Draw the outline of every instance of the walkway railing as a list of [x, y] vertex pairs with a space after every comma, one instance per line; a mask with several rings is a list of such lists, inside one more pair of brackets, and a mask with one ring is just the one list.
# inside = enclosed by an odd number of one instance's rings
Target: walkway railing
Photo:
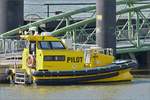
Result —
[[[123, 24], [121, 23], [122, 26], [117, 27], [116, 32], [116, 37], [119, 41], [119, 43], [121, 39], [125, 39], [124, 42], [124, 44], [131, 45], [128, 49], [125, 45], [125, 48], [118, 48], [118, 52], [120, 53], [137, 52], [145, 50], [149, 51], [150, 49], [149, 36], [150, 38], [150, 30], [149, 32], [150, 27], [149, 16], [146, 14], [142, 12], [145, 10], [149, 10], [150, 8], [150, 3], [146, 3], [146, 1], [144, 0], [124, 0], [116, 3], [118, 4], [116, 5], [123, 6], [121, 5], [127, 6], [123, 9], [119, 10], [118, 9], [116, 13], [117, 15], [117, 22], [122, 18], [121, 16], [127, 15], [127, 22]], [[70, 11], [66, 13], [62, 13], [55, 16], [49, 17], [46, 18], [29, 24], [15, 29], [5, 33], [2, 33], [0, 36], [4, 37], [7, 36], [11, 36], [15, 34], [21, 34], [20, 30], [22, 32], [27, 30], [31, 27], [36, 26], [34, 27], [39, 27], [44, 24], [44, 25], [49, 22], [50, 23], [53, 21], [61, 21], [56, 26], [51, 32], [53, 36], [63, 36], [61, 37], [66, 38], [70, 37], [73, 39], [73, 43], [78, 43], [78, 39], [79, 41], [80, 37], [87, 36], [88, 38], [84, 41], [81, 43], [91, 43], [91, 37], [95, 35], [95, 28], [87, 32], [86, 29], [90, 29], [92, 27], [88, 27], [89, 25], [94, 24], [95, 24], [96, 20], [95, 15], [95, 11], [96, 7], [94, 6], [91, 6], [87, 7]], [[72, 18], [76, 15], [85, 13], [86, 12], [93, 12], [93, 14], [89, 18], [75, 22], [71, 22]], [[62, 23], [65, 19], [66, 23], [66, 26], [62, 27]], [[95, 39], [92, 39], [93, 43]], [[9, 46], [9, 41], [8, 44]]]
[[21, 52], [24, 50], [22, 49], [26, 47], [26, 42], [24, 40], [20, 40], [8, 39], [0, 39], [0, 53], [3, 54], [14, 53]]

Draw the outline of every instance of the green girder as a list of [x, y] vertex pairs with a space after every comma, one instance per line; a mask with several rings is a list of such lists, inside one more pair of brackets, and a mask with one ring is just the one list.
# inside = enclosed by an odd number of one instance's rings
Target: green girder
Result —
[[[96, 6], [90, 6], [88, 7], [87, 7], [76, 10], [65, 13], [51, 17], [50, 17], [40, 20], [39, 21], [28, 24], [15, 29], [7, 32], [5, 33], [1, 33], [0, 37], [1, 35], [1, 37], [10, 36], [11, 36], [15, 34], [21, 32], [19, 31], [23, 31], [31, 27], [31, 26], [35, 26], [37, 27], [48, 22], [59, 19], [67, 18], [71, 16], [72, 15], [73, 15], [94, 10], [96, 9]], [[52, 35], [55, 36], [63, 34], [68, 31], [71, 31], [75, 29], [85, 25], [85, 24], [89, 24], [95, 22], [96, 20], [96, 18], [90, 18], [83, 20], [70, 25], [68, 25], [65, 27], [52, 31]], [[136, 6], [132, 6], [128, 8], [124, 9], [121, 10], [116, 12], [116, 15], [119, 15], [131, 12], [137, 12], [143, 9], [145, 9], [150, 8], [150, 4], [146, 4], [144, 5]], [[138, 48], [138, 47], [122, 48], [117, 48], [117, 53], [122, 53], [135, 52], [148, 51], [150, 50], [150, 46], [143, 46]], [[115, 4], [119, 5], [126, 4], [137, 4], [141, 2], [139, 1], [145, 1], [143, 0], [121, 0], [123, 1], [119, 1]]]
[[19, 31], [23, 31], [31, 27], [32, 26], [40, 26], [40, 25], [54, 20], [59, 19], [60, 19], [71, 16], [72, 15], [74, 15], [80, 13], [85, 12], [96, 9], [96, 6], [88, 6], [90, 7], [83, 8], [76, 10], [66, 13], [58, 15], [51, 17], [46, 18], [32, 23], [19, 27], [13, 30], [9, 31], [5, 33], [2, 33], [0, 36], [4, 37], [3, 36], [13, 35], [17, 33], [19, 33]]
[[[66, 17], [70, 17], [69, 16], [84, 12], [85, 12], [96, 9], [96, 6], [91, 6], [89, 7], [83, 8], [76, 10], [66, 13], [58, 15], [44, 19], [40, 20], [39, 21], [28, 24], [15, 29], [7, 32], [5, 33], [3, 33], [0, 35], [1, 37], [6, 36], [13, 35], [20, 32], [21, 31], [23, 31], [27, 29], [32, 26], [40, 26], [40, 25], [54, 20], [59, 19]], [[116, 11], [116, 15], [127, 13], [130, 11], [135, 11], [137, 10], [150, 8], [150, 4], [146, 4], [148, 5], [144, 5], [130, 8], [121, 10], [117, 12]], [[87, 22], [88, 25], [90, 23], [88, 22], [92, 22], [91, 20], [93, 20], [94, 23], [94, 20], [92, 19], [96, 19], [94, 18], [91, 19], [87, 19], [91, 21], [89, 21], [85, 20], [85, 21], [80, 21], [82, 22], [78, 23], [78, 25], [75, 24], [74, 26], [74, 24], [66, 26], [68, 27], [66, 28], [60, 29], [61, 30], [60, 32], [57, 30], [56, 32], [57, 34], [61, 32], [64, 31], [62, 32], [70, 30], [69, 28], [73, 29], [71, 28], [73, 27], [74, 29], [76, 25], [77, 27], [84, 25], [81, 23], [84, 22], [83, 23]], [[54, 32], [53, 35], [55, 32], [54, 30]], [[66, 29], [64, 30], [62, 29]], [[68, 30], [66, 30], [67, 28]]]

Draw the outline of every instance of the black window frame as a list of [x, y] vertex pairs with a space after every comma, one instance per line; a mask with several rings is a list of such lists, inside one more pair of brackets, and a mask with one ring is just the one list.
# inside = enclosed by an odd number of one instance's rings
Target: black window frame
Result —
[[[60, 41], [38, 41], [38, 48], [44, 50], [61, 50], [66, 49], [66, 48], [62, 42]], [[52, 42], [60, 42], [62, 44], [63, 48], [53, 48], [52, 44], [50, 43]], [[41, 48], [41, 42], [49, 42], [50, 44], [50, 47], [52, 48], [49, 48], [45, 49]]]
[[65, 55], [45, 55], [43, 58], [44, 61], [65, 61], [66, 59]]

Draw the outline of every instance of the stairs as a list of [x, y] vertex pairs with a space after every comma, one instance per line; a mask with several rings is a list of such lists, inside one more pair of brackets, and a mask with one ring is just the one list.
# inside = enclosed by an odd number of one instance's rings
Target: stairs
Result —
[[21, 71], [17, 71], [15, 74], [15, 78], [14, 83], [17, 84], [27, 84], [28, 80], [29, 81], [26, 73]]

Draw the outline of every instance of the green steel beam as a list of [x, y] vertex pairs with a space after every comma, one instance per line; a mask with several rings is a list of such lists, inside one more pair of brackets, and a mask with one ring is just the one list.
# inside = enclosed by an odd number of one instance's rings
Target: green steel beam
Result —
[[[55, 34], [55, 37], [56, 35], [59, 35], [65, 32], [65, 31], [69, 31], [72, 30], [73, 28], [77, 28], [77, 27], [83, 26], [83, 24], [88, 24], [91, 23], [93, 21], [94, 22], [96, 20], [96, 18], [91, 18], [90, 21], [88, 21], [87, 20], [84, 22], [84, 21], [78, 22], [78, 23], [73, 24], [55, 31], [53, 31], [53, 33], [52, 33], [54, 35]], [[150, 4], [146, 5], [146, 7], [145, 6], [138, 6], [138, 7], [129, 8], [125, 10], [121, 10], [116, 13], [116, 15], [119, 15], [120, 14], [128, 13], [129, 11], [131, 12], [132, 11], [140, 10], [140, 9], [147, 9], [147, 8], [150, 8]], [[82, 24], [82, 23], [84, 23]], [[89, 19], [88, 20], [89, 20]], [[87, 22], [87, 23], [86, 23]]]
[[46, 18], [32, 23], [22, 26], [13, 30], [9, 31], [5, 33], [2, 33], [0, 36], [4, 37], [3, 36], [13, 35], [17, 33], [19, 33], [19, 31], [23, 31], [31, 27], [32, 26], [40, 26], [40, 25], [48, 22], [51, 21], [58, 19], [60, 19], [66, 17], [70, 17], [68, 16], [73, 15], [84, 12], [88, 12], [88, 11], [96, 9], [96, 6], [91, 6], [87, 7], [76, 10], [66, 13], [58, 15], [51, 17]]
[[118, 5], [131, 4], [138, 4], [142, 1], [146, 1], [144, 0], [120, 0], [122, 1], [117, 1], [116, 4]]
[[[92, 6], [88, 7], [76, 10], [66, 13], [58, 15], [44, 19], [40, 20], [36, 22], [31, 23], [15, 29], [7, 32], [0, 35], [0, 36], [4, 37], [3, 36], [15, 35], [13, 34], [19, 33], [19, 31], [22, 31], [27, 29], [32, 26], [38, 26], [42, 24], [46, 23], [53, 20], [60, 19], [66, 17], [70, 17], [68, 16], [80, 13], [85, 12], [96, 9], [96, 8], [95, 6]], [[116, 15], [118, 15], [126, 13], [133, 11], [137, 11], [137, 10], [150, 8], [150, 4], [146, 4], [148, 5], [136, 6], [138, 7], [133, 7], [126, 9], [121, 10], [116, 13]], [[79, 25], [81, 24], [81, 26], [83, 25], [82, 22], [85, 24], [86, 24], [85, 22], [89, 22], [87, 21], [82, 21], [81, 20], [80, 24], [77, 24], [77, 25], [75, 24], [67, 26], [67, 28], [65, 28], [65, 27], [59, 30], [54, 31], [53, 36], [55, 32], [55, 34], [56, 34], [66, 31], [70, 30], [76, 27], [76, 26], [79, 27], [78, 25]], [[94, 19], [97, 20], [94, 18], [90, 19], [94, 21]]]
[[134, 11], [138, 11], [142, 9], [145, 9], [150, 8], [150, 4], [148, 4], [146, 5], [138, 6], [125, 9], [118, 11], [117, 14], [118, 15], [130, 12]]
[[144, 46], [139, 48], [135, 47], [123, 48], [117, 48], [117, 54], [121, 54], [130, 53], [139, 52], [150, 51], [150, 46]]
[[130, 3], [134, 4], [132, 3], [136, 3], [142, 0], [120, 0], [122, 1], [117, 1], [116, 4], [118, 5], [122, 5]]
[[[132, 34], [132, 17], [131, 19], [132, 15], [132, 12], [130, 10], [128, 13], [128, 38], [131, 39], [132, 37], [131, 38]], [[129, 10], [132, 6], [132, 4], [128, 4], [129, 9], [128, 7]]]
[[136, 12], [137, 17], [136, 15], [137, 19], [136, 17], [136, 36], [135, 34], [137, 41], [137, 47], [140, 47], [141, 45], [139, 34], [140, 32], [139, 28], [140, 30], [140, 19], [139, 14], [140, 13]]
[[52, 35], [55, 36], [63, 34], [67, 31], [70, 31], [82, 26], [86, 24], [88, 24], [96, 21], [96, 18], [88, 18], [88, 19], [78, 22], [75, 23], [62, 28], [56, 30], [52, 32]]
[[[74, 15], [80, 13], [85, 12], [96, 9], [96, 7], [95, 6], [92, 6], [88, 7], [76, 10], [66, 13], [54, 16], [55, 17], [51, 17], [44, 19], [40, 20], [36, 22], [31, 23], [15, 29], [11, 31], [4, 33], [1, 35], [0, 36], [6, 36], [13, 35], [17, 33], [21, 30], [22, 31], [27, 29], [32, 26], [40, 26], [40, 25], [48, 22], [51, 21], [58, 19], [61, 19], [65, 17], [66, 18], [72, 15]], [[59, 35], [66, 32], [67, 31], [71, 31], [86, 24], [88, 24], [96, 21], [96, 18], [90, 18], [85, 20], [72, 24], [57, 30], [53, 31], [52, 35], [55, 36]], [[136, 48], [138, 47], [124, 48], [117, 48], [117, 54], [119, 54], [131, 52], [135, 52], [148, 51], [150, 50], [150, 46], [142, 46], [144, 47]], [[117, 13], [116, 11], [116, 15], [118, 15], [134, 11], [138, 11], [142, 9], [145, 9], [150, 8], [150, 4], [148, 4], [146, 5], [139, 6], [133, 7], [132, 7], [118, 11]], [[117, 2], [117, 5], [122, 4], [131, 3], [135, 3], [139, 1], [142, 1], [140, 0], [129, 0], [126, 2], [127, 1], [123, 1]]]

